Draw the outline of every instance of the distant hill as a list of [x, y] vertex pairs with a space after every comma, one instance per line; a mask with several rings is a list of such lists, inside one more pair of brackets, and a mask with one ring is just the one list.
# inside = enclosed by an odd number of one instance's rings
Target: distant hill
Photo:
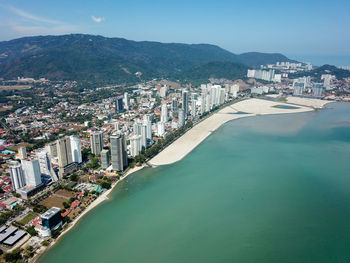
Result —
[[206, 82], [210, 78], [215, 78], [236, 79], [243, 78], [247, 75], [248, 66], [240, 63], [226, 62], [210, 62], [197, 66], [189, 70], [177, 74], [177, 79], [188, 80], [189, 82], [202, 83]]
[[77, 34], [72, 35], [27, 37], [8, 41], [0, 42], [0, 78], [11, 79], [21, 76], [38, 78], [43, 77], [58, 80], [86, 80], [94, 82], [134, 82], [140, 79], [134, 73], [142, 72], [141, 78], [145, 80], [157, 77], [173, 77], [191, 74], [202, 74], [198, 71], [205, 68], [219, 74], [222, 64], [218, 63], [207, 64], [211, 62], [224, 62], [237, 63], [229, 66], [234, 72], [241, 70], [243, 64], [253, 67], [263, 64], [272, 63], [279, 61], [293, 61], [280, 54], [269, 54], [253, 52], [236, 55], [215, 45], [203, 44], [192, 44], [164, 43], [144, 41], [139, 42], [118, 38], [108, 38], [100, 36]]

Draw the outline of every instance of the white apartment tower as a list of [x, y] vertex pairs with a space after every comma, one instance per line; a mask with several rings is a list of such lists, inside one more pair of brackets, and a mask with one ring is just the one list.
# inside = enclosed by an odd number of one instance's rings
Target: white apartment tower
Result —
[[90, 136], [91, 152], [92, 154], [99, 155], [102, 150], [104, 145], [103, 140], [103, 134], [100, 130], [99, 132], [91, 132]]
[[81, 146], [81, 142], [78, 136], [70, 136], [71, 148], [72, 162], [77, 163], [82, 163], [82, 155]]
[[21, 164], [17, 163], [17, 164], [11, 166], [10, 169], [10, 175], [12, 183], [13, 189], [14, 190], [16, 191], [17, 189], [22, 188], [25, 184], [24, 172], [23, 172]]
[[33, 160], [27, 159], [21, 161], [22, 167], [24, 174], [25, 181], [26, 185], [32, 187], [36, 187], [42, 183], [41, 176], [40, 168], [38, 160], [32, 159]]

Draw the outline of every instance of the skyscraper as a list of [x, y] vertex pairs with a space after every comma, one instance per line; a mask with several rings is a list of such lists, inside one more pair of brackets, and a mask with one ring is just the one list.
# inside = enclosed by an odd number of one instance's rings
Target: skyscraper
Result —
[[120, 113], [124, 111], [123, 100], [123, 98], [124, 97], [120, 96], [116, 99], [115, 106], [115, 113]]
[[110, 154], [108, 150], [107, 149], [103, 149], [100, 154], [101, 154], [101, 165], [103, 169], [107, 169], [110, 165]]
[[130, 103], [129, 96], [127, 92], [125, 92], [124, 95], [124, 101], [125, 109], [128, 110], [130, 109]]
[[20, 147], [19, 146], [18, 152], [19, 156], [19, 160], [20, 159], [22, 160], [27, 158], [27, 156], [26, 147], [24, 146]]
[[56, 140], [57, 146], [58, 164], [60, 168], [61, 167], [62, 168], [72, 163], [73, 162], [71, 146], [70, 138], [69, 137], [66, 137]]
[[164, 123], [168, 122], [168, 117], [167, 104], [165, 103], [163, 103], [161, 107], [161, 122], [165, 122]]
[[152, 132], [152, 120], [151, 115], [145, 115], [143, 119], [143, 123], [146, 127], [146, 135], [147, 143], [147, 147], [151, 145], [152, 145], [153, 141]]
[[17, 163], [17, 164], [10, 166], [10, 175], [12, 183], [13, 189], [14, 190], [16, 191], [17, 189], [22, 188], [25, 184], [24, 172], [23, 172], [21, 164]]
[[158, 122], [157, 124], [158, 136], [161, 137], [165, 135], [165, 123], [163, 122]]
[[186, 120], [188, 113], [188, 91], [186, 90], [184, 90], [182, 96], [182, 107], [184, 112], [184, 116]]
[[41, 174], [43, 174], [51, 177], [52, 181], [54, 182], [58, 181], [58, 178], [51, 164], [51, 160], [49, 155], [47, 151], [45, 150], [39, 150], [41, 151], [37, 151], [36, 155], [38, 159], [40, 170]]
[[130, 153], [133, 157], [139, 154], [142, 149], [141, 138], [141, 136], [139, 135], [134, 135], [134, 136], [130, 138]]
[[172, 98], [171, 107], [171, 111], [173, 112], [177, 112], [178, 108], [178, 102], [176, 98]]
[[103, 140], [103, 133], [101, 132], [91, 132], [90, 137], [91, 150], [92, 154], [99, 155], [102, 150], [104, 145]]
[[81, 146], [81, 142], [78, 136], [70, 136], [71, 148], [72, 162], [73, 162], [78, 164], [82, 162], [82, 155]]
[[32, 159], [21, 160], [22, 168], [24, 173], [25, 183], [27, 186], [36, 187], [42, 183], [41, 178], [40, 168], [38, 160]]
[[111, 153], [112, 165], [114, 171], [122, 171], [126, 168], [128, 160], [127, 161], [126, 145], [125, 136], [121, 132], [117, 132], [110, 136], [111, 149]]
[[180, 108], [179, 110], [178, 117], [178, 127], [180, 127], [184, 126], [185, 122], [184, 110]]

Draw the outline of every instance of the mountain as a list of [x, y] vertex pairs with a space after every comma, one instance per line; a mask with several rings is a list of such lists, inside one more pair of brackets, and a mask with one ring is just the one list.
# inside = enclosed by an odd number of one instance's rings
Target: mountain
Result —
[[[292, 61], [280, 54], [269, 54], [252, 52], [239, 55], [234, 54], [215, 45], [203, 44], [164, 43], [144, 41], [137, 42], [120, 38], [108, 38], [100, 36], [77, 34], [72, 35], [27, 37], [8, 41], [0, 42], [0, 78], [11, 79], [21, 76], [38, 78], [43, 77], [56, 80], [86, 80], [94, 82], [130, 82], [137, 81], [136, 71], [142, 73], [141, 79], [150, 79], [156, 77], [175, 77], [184, 74], [194, 73], [201, 68], [209, 66], [214, 71], [218, 72], [220, 68], [220, 63], [214, 64], [207, 64], [211, 62], [222, 62], [241, 63], [251, 67], [279, 61]], [[240, 64], [235, 64], [240, 68]], [[217, 68], [213, 69], [216, 64]], [[231, 68], [235, 65], [231, 64]]]
[[189, 80], [191, 82], [198, 82], [198, 84], [205, 82], [210, 78], [217, 78], [236, 79], [243, 78], [247, 75], [248, 66], [240, 63], [226, 62], [210, 62], [208, 63], [199, 65], [189, 70], [182, 72], [177, 75], [177, 79]]

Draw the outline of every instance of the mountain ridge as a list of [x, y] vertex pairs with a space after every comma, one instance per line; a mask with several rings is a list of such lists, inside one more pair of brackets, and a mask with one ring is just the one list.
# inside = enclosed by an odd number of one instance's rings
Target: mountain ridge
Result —
[[[155, 78], [169, 78], [178, 76], [182, 72], [188, 72], [195, 68], [213, 62], [224, 63], [237, 63], [238, 68], [241, 63], [251, 67], [256, 67], [261, 64], [272, 63], [279, 61], [293, 61], [278, 53], [267, 54], [269, 53], [250, 52], [237, 55], [218, 46], [209, 44], [164, 43], [151, 41], [136, 41], [123, 38], [109, 38], [97, 35], [75, 34], [56, 36], [41, 36], [27, 37], [0, 42], [0, 77], [7, 79], [15, 78], [19, 76], [32, 77], [43, 77], [60, 80], [90, 80], [96, 82], [134, 82], [140, 79], [134, 73], [142, 72], [141, 78], [145, 80]], [[234, 68], [234, 64], [229, 65]]]

